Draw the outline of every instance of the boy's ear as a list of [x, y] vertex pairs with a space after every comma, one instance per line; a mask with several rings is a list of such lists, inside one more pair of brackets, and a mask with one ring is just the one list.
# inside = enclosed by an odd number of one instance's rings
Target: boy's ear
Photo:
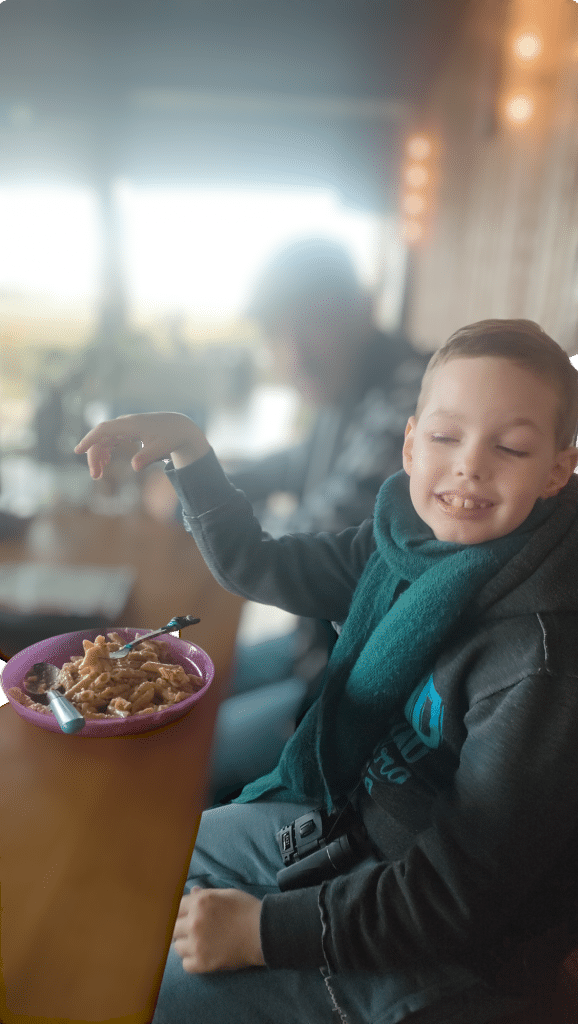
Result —
[[402, 450], [403, 467], [408, 476], [411, 475], [413, 447], [415, 435], [415, 430], [417, 423], [416, 417], [412, 416], [408, 420], [405, 430], [405, 438]]
[[568, 483], [578, 463], [578, 448], [571, 447], [558, 452], [545, 488], [540, 496], [543, 498], [554, 497]]

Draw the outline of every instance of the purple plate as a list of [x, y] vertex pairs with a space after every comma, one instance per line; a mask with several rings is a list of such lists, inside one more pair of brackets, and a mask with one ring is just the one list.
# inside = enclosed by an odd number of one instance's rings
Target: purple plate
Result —
[[[93, 640], [99, 635], [117, 632], [126, 643], [145, 633], [150, 632], [149, 628], [131, 628], [109, 627], [105, 629], [84, 630], [58, 635], [31, 645], [12, 657], [2, 671], [2, 686], [7, 698], [16, 712], [31, 723], [54, 732], [62, 732], [53, 714], [43, 714], [19, 704], [8, 691], [14, 687], [23, 688], [22, 683], [29, 669], [37, 662], [48, 661], [59, 668], [73, 656], [83, 654], [82, 639]], [[199, 690], [179, 703], [168, 706], [150, 714], [106, 719], [88, 719], [84, 728], [74, 735], [81, 737], [94, 737], [113, 736], [145, 732], [181, 718], [202, 698], [212, 681], [215, 667], [206, 652], [192, 643], [169, 634], [159, 637], [170, 649], [176, 663], [182, 664], [187, 673], [200, 676], [204, 683]]]

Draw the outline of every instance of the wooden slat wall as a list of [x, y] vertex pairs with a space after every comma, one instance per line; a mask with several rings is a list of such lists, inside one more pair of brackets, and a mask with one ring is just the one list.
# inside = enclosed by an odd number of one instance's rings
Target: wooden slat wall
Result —
[[430, 350], [440, 345], [456, 328], [486, 317], [527, 317], [540, 323], [571, 355], [578, 350], [578, 5], [556, 0], [540, 5], [542, 18], [547, 20], [543, 61], [535, 70], [536, 119], [525, 128], [509, 128], [500, 115], [500, 100], [515, 83], [517, 68], [509, 66], [512, 34], [525, 23], [526, 8], [537, 8], [530, 0], [487, 0], [480, 11], [474, 4], [468, 27], [439, 81], [425, 120], [438, 127], [443, 139], [441, 178], [433, 224], [427, 243], [413, 254], [413, 285], [407, 328], [418, 346]]

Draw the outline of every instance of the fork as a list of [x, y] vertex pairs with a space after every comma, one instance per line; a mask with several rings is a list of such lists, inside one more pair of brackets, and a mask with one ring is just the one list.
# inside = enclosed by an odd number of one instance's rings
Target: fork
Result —
[[116, 659], [121, 658], [127, 655], [136, 646], [145, 640], [156, 637], [162, 634], [170, 632], [175, 629], [185, 628], [187, 626], [199, 623], [201, 619], [188, 615], [186, 616], [175, 616], [164, 626], [140, 637], [126, 644], [118, 650], [110, 653], [110, 659]]

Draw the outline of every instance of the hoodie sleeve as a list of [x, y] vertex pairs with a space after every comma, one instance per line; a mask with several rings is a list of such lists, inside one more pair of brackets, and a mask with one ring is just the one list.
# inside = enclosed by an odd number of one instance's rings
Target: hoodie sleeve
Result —
[[276, 491], [285, 491], [300, 497], [302, 493], [309, 459], [309, 442], [298, 445], [259, 459], [252, 460], [232, 467], [226, 474], [233, 485], [243, 491], [251, 502], [263, 501]]
[[353, 592], [370, 553], [374, 550], [373, 525], [371, 520], [337, 534], [293, 534], [274, 539], [262, 529], [246, 496], [229, 482], [212, 450], [200, 459], [179, 471], [170, 466], [166, 471], [181, 502], [185, 527], [193, 536], [211, 572], [223, 587], [250, 600], [276, 606], [297, 615], [342, 622], [346, 617]]
[[267, 895], [263, 901], [261, 929], [264, 954], [269, 967], [304, 968], [326, 964], [333, 971], [357, 970], [382, 972], [421, 962], [451, 962], [478, 969], [493, 946], [510, 932], [545, 926], [540, 914], [563, 914], [568, 908], [568, 891], [576, 903], [575, 862], [578, 843], [578, 677], [574, 674], [554, 675], [544, 672], [517, 680], [475, 703], [465, 715], [467, 734], [452, 787], [439, 793], [433, 804], [432, 825], [417, 835], [404, 857], [392, 863], [369, 861], [315, 889]]

